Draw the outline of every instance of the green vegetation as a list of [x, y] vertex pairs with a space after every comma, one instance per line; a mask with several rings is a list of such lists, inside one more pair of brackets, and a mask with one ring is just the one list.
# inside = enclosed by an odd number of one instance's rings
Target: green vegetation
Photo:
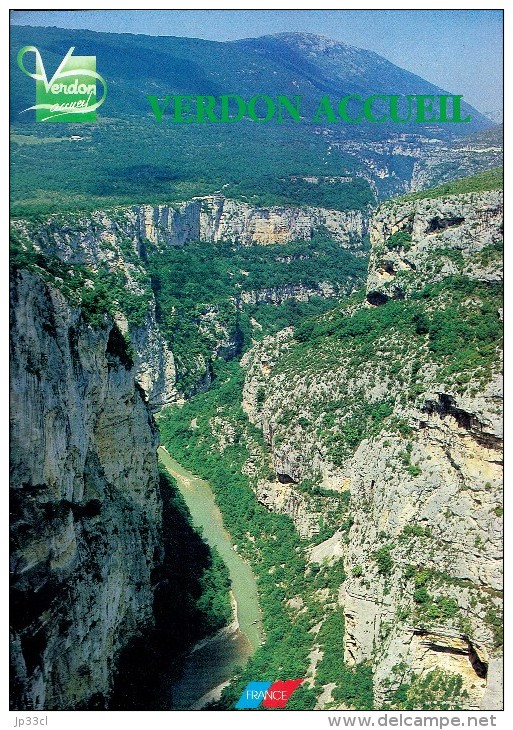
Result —
[[504, 640], [504, 619], [501, 610], [497, 606], [490, 604], [487, 611], [485, 619], [486, 623], [493, 633], [494, 640], [494, 644], [496, 648], [503, 646]]
[[411, 537], [421, 537], [432, 538], [432, 532], [429, 527], [416, 524], [407, 524], [403, 529], [399, 540], [407, 539]]
[[378, 572], [383, 575], [387, 575], [391, 573], [394, 565], [392, 557], [391, 552], [394, 546], [390, 545], [384, 545], [374, 552], [373, 556], [378, 568]]
[[[413, 446], [411, 442], [407, 442], [405, 451], [399, 452], [399, 456], [409, 475], [415, 477], [419, 476], [422, 472], [421, 468], [417, 465], [411, 462], [411, 457]], [[406, 527], [402, 535], [414, 534], [407, 531]], [[422, 528], [417, 527], [416, 525], [418, 534], [425, 534], [418, 531]]]
[[415, 602], [418, 606], [416, 613], [417, 619], [422, 624], [443, 620], [452, 619], [457, 615], [459, 608], [456, 600], [450, 597], [440, 597], [433, 599], [423, 585], [415, 590], [413, 597]]
[[461, 700], [467, 698], [468, 694], [462, 689], [463, 681], [461, 676], [441, 670], [435, 669], [423, 675], [413, 675], [408, 683], [403, 683], [393, 692], [390, 700], [382, 709], [387, 710], [431, 710], [435, 708], [440, 711], [455, 710], [462, 709]]
[[[151, 204], [168, 204], [222, 191], [228, 197], [258, 205], [305, 206], [321, 206], [343, 211], [362, 210], [376, 203], [368, 180], [355, 174], [361, 167], [355, 158], [340, 151], [330, 156], [325, 156], [326, 140], [306, 132], [301, 126], [276, 124], [271, 126], [244, 122], [237, 125], [237, 135], [232, 125], [160, 125], [142, 115], [134, 119], [100, 119], [96, 125], [53, 124], [51, 139], [44, 125], [28, 124], [16, 128], [11, 138], [12, 177], [11, 184], [12, 216], [29, 217], [64, 211], [89, 211], [118, 205]], [[70, 135], [82, 136], [81, 140], [70, 141]]]
[[[331, 461], [337, 465], [343, 465], [348, 456], [354, 452], [363, 438], [375, 435], [380, 431], [386, 418], [392, 414], [392, 403], [388, 400], [375, 403], [369, 403], [362, 399], [361, 406], [355, 414], [352, 410], [353, 402], [349, 399], [342, 399], [331, 404], [319, 403], [318, 410], [323, 409], [323, 428], [320, 433], [327, 446]], [[350, 414], [338, 428], [332, 428], [335, 424], [335, 414], [338, 410], [339, 414], [346, 413]]]
[[[415, 618], [421, 626], [453, 619], [459, 614], [459, 607], [457, 601], [452, 597], [441, 594], [433, 598], [427, 587], [437, 585], [441, 586], [455, 584], [449, 577], [447, 581], [443, 574], [431, 569], [417, 567], [413, 565], [407, 565], [404, 571], [404, 575], [407, 580], [413, 580], [414, 589], [413, 598], [416, 605]], [[423, 532], [422, 536], [427, 537], [432, 536]], [[462, 587], [468, 587], [466, 582]], [[417, 530], [408, 534], [413, 535]], [[405, 527], [403, 535], [407, 532]], [[415, 528], [420, 526], [412, 526]]]
[[314, 288], [322, 282], [327, 282], [345, 287], [347, 279], [360, 284], [366, 274], [366, 260], [355, 256], [331, 239], [319, 235], [308, 241], [299, 241], [287, 244], [275, 244], [271, 246], [237, 246], [229, 242], [211, 243], [192, 243], [180, 248], [170, 248], [162, 252], [150, 251], [148, 266], [155, 283], [156, 293], [160, 296], [160, 307], [165, 310], [174, 304], [179, 305], [184, 302], [190, 305], [207, 302], [216, 304], [237, 293], [239, 289], [249, 292], [280, 288], [299, 286]]
[[[51, 134], [45, 124], [34, 124], [32, 112], [21, 113], [34, 94], [33, 81], [19, 71], [15, 55], [22, 46], [35, 44], [54, 69], [58, 67], [60, 50], [74, 44], [73, 33], [64, 29], [13, 26], [11, 42], [12, 102], [12, 199], [18, 214], [23, 215], [30, 209], [60, 210], [67, 206], [73, 210], [91, 204], [102, 209], [108, 201], [122, 203], [164, 203], [222, 190], [232, 196], [267, 204], [323, 205], [339, 210], [360, 209], [374, 201], [371, 186], [363, 175], [386, 164], [389, 174], [384, 177], [373, 176], [382, 193], [397, 191], [411, 178], [415, 157], [391, 150], [404, 132], [432, 134], [432, 125], [394, 124], [317, 125], [310, 123], [322, 94], [327, 94], [334, 100], [341, 97], [341, 91], [374, 94], [377, 87], [410, 88], [411, 81], [405, 72], [356, 49], [313, 56], [298, 44], [274, 39], [221, 43], [196, 39], [135, 35], [97, 34], [83, 30], [82, 41], [101, 64], [101, 72], [109, 84], [108, 98], [99, 111], [97, 124], [51, 124]], [[246, 100], [259, 92], [274, 97], [285, 93], [301, 95], [302, 121], [262, 124], [244, 120], [234, 124], [196, 123], [174, 125], [166, 111], [162, 124], [157, 123], [146, 98], [149, 93], [162, 101], [171, 92], [213, 95], [235, 92]], [[437, 124], [435, 136], [448, 140], [454, 133], [467, 134], [487, 126], [487, 122], [477, 111], [471, 110], [472, 122], [460, 125]], [[418, 93], [430, 93], [430, 86], [418, 78]], [[371, 166], [358, 159], [359, 146], [372, 161]], [[386, 153], [373, 152], [375, 141], [386, 145]]]
[[[285, 374], [290, 385], [298, 374], [334, 373], [342, 366], [346, 379], [368, 377], [365, 387], [336, 392], [317, 399], [307, 414], [298, 418], [294, 403], [280, 414], [275, 440], [281, 437], [282, 429], [297, 427], [315, 430], [334, 463], [342, 464], [362, 440], [385, 429], [408, 440], [399, 456], [406, 471], [413, 477], [421, 476], [421, 466], [412, 463], [414, 430], [393, 411], [402, 397], [412, 401], [422, 394], [424, 365], [428, 363], [457, 388], [465, 388], [472, 378], [486, 382], [495, 368], [503, 331], [496, 313], [501, 303], [501, 286], [472, 281], [464, 277], [452, 277], [416, 293], [407, 301], [390, 301], [379, 307], [363, 308], [361, 292], [322, 315], [297, 322], [293, 344], [280, 359], [272, 374]], [[360, 709], [372, 709], [372, 669], [365, 663], [349, 670], [342, 658], [343, 616], [334, 601], [317, 599], [317, 590], [328, 589], [332, 598], [344, 577], [342, 565], [305, 567], [302, 541], [298, 540], [288, 520], [264, 511], [264, 516], [248, 489], [248, 479], [241, 475], [242, 464], [248, 455], [248, 442], [258, 443], [265, 454], [260, 435], [251, 428], [239, 408], [241, 376], [234, 362], [226, 372], [218, 368], [213, 391], [193, 399], [181, 412], [171, 412], [162, 423], [163, 438], [181, 461], [210, 480], [235, 541], [255, 568], [263, 601], [267, 642], [224, 695], [218, 707], [230, 707], [246, 682], [257, 676], [303, 676], [309, 651], [315, 641], [324, 652], [313, 687], [302, 686], [291, 701], [290, 709], [312, 709], [323, 685], [334, 681], [333, 702]], [[434, 570], [412, 566], [404, 572], [413, 583], [413, 619], [420, 627], [454, 622], [470, 633], [472, 628], [463, 621], [456, 599], [439, 588], [447, 582]], [[434, 672], [401, 684], [389, 706], [399, 709], [456, 709], [464, 699], [460, 677]], [[215, 415], [229, 420], [237, 429], [236, 443], [219, 456], [210, 435], [209, 421]], [[373, 372], [400, 384], [384, 399], [369, 403], [363, 395], [373, 383]], [[379, 573], [386, 577], [394, 570], [393, 545], [385, 544], [372, 555]], [[433, 539], [430, 529], [418, 524], [406, 525], [397, 544]], [[282, 552], [274, 556], [273, 532], [293, 557], [291, 573]], [[501, 619], [490, 607], [487, 617], [499, 644]], [[307, 610], [298, 614], [286, 607], [288, 599], [301, 596]], [[315, 480], [304, 480], [295, 488], [313, 494]], [[334, 530], [329, 518], [317, 538], [324, 539]], [[259, 406], [265, 404], [266, 388], [261, 386], [256, 399]], [[314, 624], [325, 618], [316, 638], [309, 634]], [[364, 569], [358, 565], [351, 570], [353, 577], [363, 577]], [[192, 432], [189, 425], [194, 418], [199, 427]]]
[[306, 301], [301, 301], [293, 297], [286, 299], [281, 304], [261, 303], [254, 305], [248, 304], [244, 306], [244, 313], [251, 319], [256, 320], [262, 329], [254, 325], [251, 334], [253, 340], [260, 340], [264, 335], [272, 334], [291, 326], [296, 326], [309, 317], [321, 315], [333, 308], [336, 300], [332, 297], [324, 297], [313, 295]]
[[474, 254], [473, 258], [481, 267], [486, 267], [493, 263], [502, 264], [504, 257], [504, 248], [503, 241], [500, 241], [485, 247], [481, 251]]
[[[310, 240], [281, 245], [242, 247], [226, 242], [214, 244], [192, 243], [180, 248], [169, 248], [163, 251], [149, 250], [147, 265], [156, 299], [158, 323], [175, 356], [178, 366], [180, 389], [189, 392], [201, 374], [193, 365], [209, 362], [220, 340], [226, 340], [227, 358], [238, 356], [255, 339], [302, 321], [305, 316], [322, 313], [333, 304], [327, 299], [315, 295], [307, 303], [285, 298], [299, 286], [315, 291], [321, 282], [329, 282], [336, 292], [349, 292], [363, 281], [366, 271], [366, 259], [354, 255], [329, 238], [319, 235]], [[273, 290], [285, 299], [280, 305], [266, 303], [244, 304], [241, 300], [241, 292], [254, 292], [257, 297], [267, 290]]]
[[[454, 371], [465, 371], [474, 365], [482, 365], [484, 360], [493, 361], [502, 333], [502, 327], [497, 315], [495, 305], [500, 306], [502, 290], [501, 284], [479, 282], [463, 277], [449, 277], [441, 282], [427, 285], [422, 291], [414, 293], [410, 300], [388, 301], [380, 307], [358, 309], [351, 317], [346, 314], [347, 305], [343, 304], [327, 316], [316, 320], [308, 319], [296, 329], [295, 336], [299, 343], [307, 343], [310, 347], [313, 341], [322, 346], [323, 338], [333, 338], [339, 341], [342, 348], [346, 342], [356, 346], [355, 363], [374, 356], [373, 345], [386, 333], [391, 341], [393, 334], [417, 338], [428, 334], [428, 348], [437, 358], [450, 360]], [[303, 355], [304, 348], [296, 347], [294, 354]], [[422, 349], [422, 341], [417, 339], [417, 351]], [[444, 307], [440, 307], [442, 298]]]
[[[311, 626], [311, 618], [304, 615], [294, 620], [285, 604], [289, 597], [303, 594], [306, 587], [305, 560], [299, 539], [289, 518], [269, 512], [258, 503], [242, 471], [242, 463], [248, 456], [245, 444], [240, 442], [242, 428], [247, 424], [239, 405], [241, 374], [235, 363], [226, 369], [223, 382], [218, 378], [216, 387], [209, 392], [193, 399], [180, 410], [166, 410], [159, 422], [163, 442], [170, 451], [189, 468], [208, 479], [214, 491], [226, 525], [242, 556], [250, 561], [257, 578], [267, 644], [265, 649], [257, 650], [249, 665], [241, 673], [240, 678], [225, 691], [223, 706], [232, 707], [243, 688], [245, 681], [254, 676], [268, 676], [285, 679], [292, 676], [304, 676], [311, 640], [308, 631]], [[239, 442], [225, 449], [223, 454], [207, 448], [211, 440], [208, 424], [211, 417], [222, 414], [238, 427]], [[189, 427], [192, 418], [196, 419], [195, 439], [191, 441]]]
[[[341, 538], [347, 542], [349, 531], [353, 523], [353, 518], [349, 510], [348, 501], [346, 501], [346, 496], [349, 492], [343, 492], [338, 494], [328, 490], [324, 490], [317, 486], [305, 490], [303, 485], [309, 480], [304, 480], [300, 484], [296, 486], [298, 492], [302, 492], [308, 494], [310, 509], [320, 511], [325, 515], [319, 519], [319, 530], [311, 539], [311, 544], [316, 545], [326, 540], [331, 537], [336, 529], [341, 533]], [[342, 562], [341, 561], [339, 566], [342, 577], [343, 569]], [[337, 571], [331, 565], [330, 574]], [[339, 584], [345, 580], [345, 573]]]
[[[243, 374], [236, 362], [218, 367], [212, 390], [193, 397], [182, 409], [166, 409], [159, 420], [162, 441], [174, 456], [191, 470], [209, 480], [227, 528], [241, 555], [250, 562], [257, 578], [266, 642], [224, 692], [218, 708], [232, 708], [247, 682], [256, 677], [272, 677], [277, 680], [305, 676], [309, 654], [316, 639], [310, 630], [335, 609], [339, 585], [345, 578], [342, 561], [335, 565], [307, 567], [304, 550], [305, 546], [288, 517], [270, 512], [258, 503], [242, 467], [250, 452], [257, 448], [263, 453], [259, 463], [266, 464], [266, 447], [259, 432], [250, 425], [240, 407]], [[368, 667], [349, 671], [344, 665], [342, 649], [343, 627], [334, 619], [321, 634], [328, 658], [320, 677], [331, 675], [329, 680], [337, 683], [337, 692], [346, 693], [355, 706], [369, 708], [372, 704], [372, 678]], [[236, 431], [233, 443], [220, 452], [210, 426], [213, 416], [227, 422]], [[321, 688], [316, 681], [316, 692], [302, 688], [290, 708], [312, 708]], [[300, 596], [306, 611], [298, 612], [288, 606], [289, 599]], [[195, 424], [194, 432], [189, 427], [193, 419]], [[328, 596], [320, 597], [327, 588]]]
[[438, 198], [450, 195], [454, 195], [477, 192], [481, 192], [502, 189], [503, 187], [503, 168], [500, 167], [484, 171], [468, 177], [458, 179], [440, 186], [402, 196], [393, 200], [392, 202], [404, 202], [417, 200]]
[[400, 230], [395, 233], [384, 242], [388, 249], [392, 250], [397, 249], [401, 249], [405, 251], [409, 250], [412, 239], [411, 233], [405, 230]]
[[[362, 178], [355, 178], [343, 182], [333, 181], [326, 181], [324, 177], [319, 177], [316, 183], [310, 182], [302, 178], [293, 177], [288, 180], [271, 178], [265, 181], [264, 191], [256, 192], [250, 196], [251, 201], [259, 205], [305, 205], [343, 211], [364, 209], [375, 204], [374, 196], [367, 181]], [[246, 197], [241, 192], [246, 189], [242, 186], [234, 186], [235, 197]]]

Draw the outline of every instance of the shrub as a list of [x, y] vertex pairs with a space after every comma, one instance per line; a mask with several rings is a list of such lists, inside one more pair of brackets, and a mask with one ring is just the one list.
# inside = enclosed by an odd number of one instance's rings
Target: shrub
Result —
[[386, 240], [386, 245], [390, 250], [397, 249], [402, 249], [407, 252], [410, 248], [410, 245], [412, 241], [412, 237], [410, 233], [405, 230], [400, 230], [395, 233]]
[[383, 575], [387, 575], [391, 573], [393, 566], [393, 560], [391, 554], [391, 549], [392, 549], [390, 545], [385, 545], [374, 552], [373, 557], [378, 567], [378, 572]]
[[414, 591], [413, 597], [415, 602], [419, 604], [426, 604], [431, 601], [431, 597], [425, 587], [421, 586]]

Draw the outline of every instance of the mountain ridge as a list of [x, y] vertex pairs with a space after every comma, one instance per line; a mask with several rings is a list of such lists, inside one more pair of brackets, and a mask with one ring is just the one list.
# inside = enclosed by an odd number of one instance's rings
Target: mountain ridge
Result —
[[[260, 205], [317, 205], [335, 208], [360, 207], [372, 198], [379, 200], [458, 177], [461, 160], [465, 175], [501, 164], [501, 149], [483, 153], [472, 141], [470, 150], [445, 152], [460, 138], [495, 130], [493, 123], [463, 103], [463, 112], [474, 116], [469, 124], [384, 124], [312, 123], [321, 98], [327, 96], [333, 105], [337, 98], [353, 93], [363, 96], [384, 91], [400, 93], [435, 94], [441, 90], [373, 53], [315, 36], [282, 35], [226, 42], [186, 38], [102, 33], [14, 25], [11, 30], [11, 120], [13, 127], [11, 194], [13, 203], [53, 210], [78, 206], [95, 199], [99, 207], [116, 204], [180, 201], [226, 189], [229, 197]], [[26, 110], [34, 98], [34, 81], [19, 70], [15, 56], [23, 45], [37, 45], [48, 70], [57, 68], [69, 46], [96, 56], [97, 69], [107, 81], [108, 95], [95, 124], [37, 124]], [[259, 95], [301, 97], [301, 120], [260, 124], [246, 118], [235, 124], [196, 123], [174, 124], [169, 113], [158, 124], [146, 96], [162, 99], [171, 94], [213, 96], [235, 93], [246, 100]]]
[[[306, 80], [300, 76], [307, 72], [306, 81], [322, 83], [328, 93], [341, 93], [340, 78], [349, 85], [345, 93], [351, 93], [354, 89], [369, 90], [367, 79], [359, 81], [349, 76], [331, 79], [327, 73], [333, 70], [342, 53], [353, 69], [359, 66], [370, 76], [371, 85], [378, 82], [380, 73], [391, 74], [396, 88], [375, 90], [399, 93], [408, 88], [409, 93], [447, 93], [432, 83], [392, 63], [377, 53], [313, 34], [281, 34], [224, 42], [174, 36], [155, 36], [77, 31], [56, 28], [25, 26], [11, 26], [11, 55], [16, 54], [18, 42], [38, 43], [41, 51], [46, 50], [54, 54], [65, 52], [64, 44], [77, 45], [77, 36], [91, 54], [95, 55], [106, 79], [129, 78], [132, 70], [134, 80], [150, 79], [167, 81], [167, 88], [154, 89], [151, 93], [157, 92], [192, 93], [239, 93], [243, 96], [256, 93], [288, 93], [294, 90], [294, 85]], [[476, 109], [464, 102], [464, 111], [470, 110], [473, 118], [468, 131], [494, 125]], [[260, 58], [262, 49], [268, 51], [267, 63], [254, 85], [249, 66]], [[316, 44], [320, 51], [331, 50], [331, 63], [326, 64], [324, 59], [312, 59]], [[136, 67], [127, 55], [125, 66], [122, 62], [123, 46], [138, 52]], [[132, 108], [129, 104], [124, 107], [127, 113], [145, 108], [145, 103]], [[308, 39], [309, 47], [306, 54], [298, 41]], [[13, 108], [18, 107], [17, 92], [14, 88]], [[290, 78], [290, 69], [300, 74], [297, 79]], [[113, 111], [123, 112], [117, 100]], [[281, 88], [273, 83], [277, 75]], [[372, 68], [373, 64], [379, 67], [373, 75]], [[59, 41], [64, 51], [56, 50]], [[218, 58], [210, 57], [214, 49]], [[223, 64], [227, 60], [230, 64], [227, 69]], [[413, 83], [419, 88], [410, 88]], [[304, 92], [308, 97], [308, 86]]]

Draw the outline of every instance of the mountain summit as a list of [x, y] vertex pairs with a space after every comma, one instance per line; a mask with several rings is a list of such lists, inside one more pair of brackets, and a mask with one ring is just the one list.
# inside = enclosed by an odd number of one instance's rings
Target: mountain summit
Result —
[[[323, 36], [307, 33], [282, 33], [233, 42], [250, 53], [255, 53], [279, 63], [299, 79], [306, 78], [315, 88], [324, 93], [340, 95], [355, 93], [370, 94], [374, 93], [395, 94], [458, 94], [458, 89], [445, 90], [414, 74], [395, 65], [375, 52], [360, 48]], [[465, 104], [465, 111], [472, 114], [472, 128], [476, 123], [479, 127], [490, 126], [490, 121], [470, 106]]]
[[[373, 95], [441, 95], [447, 93], [427, 81], [395, 65], [375, 53], [314, 34], [288, 33], [228, 42], [217, 42], [191, 38], [104, 33], [63, 29], [16, 26], [11, 28], [11, 120], [13, 127], [13, 174], [11, 193], [15, 202], [31, 200], [54, 206], [56, 195], [75, 201], [77, 195], [120, 203], [178, 201], [223, 190], [230, 195], [265, 205], [320, 205], [340, 210], [359, 209], [375, 198], [381, 199], [422, 186], [452, 179], [461, 168], [468, 174], [500, 164], [500, 149], [475, 141], [452, 152], [454, 138], [496, 129], [491, 121], [463, 102], [462, 116], [471, 115], [469, 123], [372, 123], [366, 120], [356, 124], [317, 114], [325, 102], [336, 110], [341, 99], [354, 94], [364, 99]], [[19, 70], [16, 56], [23, 46], [37, 46], [48, 72], [56, 70], [71, 46], [80, 54], [96, 56], [96, 69], [106, 81], [108, 94], [95, 124], [34, 124], [33, 112], [25, 110], [35, 102], [35, 81]], [[236, 123], [215, 123], [218, 119], [179, 124], [172, 118], [173, 95], [197, 104], [238, 96], [246, 106], [250, 100], [268, 97], [275, 109], [277, 97], [283, 97], [301, 112], [262, 124], [245, 117]], [[150, 96], [157, 109], [168, 109], [159, 122], [148, 100]], [[31, 144], [34, 137], [44, 140], [44, 144]], [[71, 146], [67, 144], [71, 136], [78, 137]], [[54, 161], [48, 170], [49, 155]], [[435, 157], [433, 164], [425, 159]]]
[[[146, 95], [151, 94], [162, 98], [169, 94], [205, 95], [237, 94], [246, 99], [256, 95], [302, 95], [305, 110], [315, 109], [321, 95], [328, 95], [335, 101], [348, 94], [458, 94], [458, 88], [445, 91], [425, 80], [393, 64], [375, 53], [318, 35], [306, 33], [286, 33], [228, 42], [217, 42], [191, 38], [103, 33], [62, 29], [16, 26], [11, 28], [11, 70], [18, 83], [13, 85], [12, 112], [17, 121], [25, 121], [17, 116], [33, 95], [33, 80], [19, 73], [15, 57], [23, 45], [36, 45], [49, 68], [56, 68], [70, 46], [75, 46], [78, 52], [96, 56], [98, 68], [107, 82], [109, 91], [104, 113], [113, 118], [149, 112]], [[472, 118], [469, 124], [430, 125], [430, 136], [435, 126], [438, 135], [443, 137], [472, 132], [492, 125], [491, 121], [464, 102], [461, 109]], [[365, 134], [382, 139], [385, 125], [366, 125]], [[361, 125], [353, 125], [352, 136], [362, 134]], [[415, 133], [422, 132], [422, 125], [414, 124]]]

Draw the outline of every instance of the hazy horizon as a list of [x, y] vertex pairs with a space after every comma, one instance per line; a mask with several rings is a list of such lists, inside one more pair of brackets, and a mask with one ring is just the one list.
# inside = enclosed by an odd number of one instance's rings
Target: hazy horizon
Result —
[[93, 10], [89, 11], [11, 11], [11, 24], [130, 34], [188, 37], [223, 42], [286, 32], [312, 33], [377, 53], [391, 62], [453, 93], [463, 94], [466, 101], [485, 114], [502, 110], [503, 102], [502, 71], [502, 12], [495, 10], [319, 10], [156, 10], [150, 11]]

